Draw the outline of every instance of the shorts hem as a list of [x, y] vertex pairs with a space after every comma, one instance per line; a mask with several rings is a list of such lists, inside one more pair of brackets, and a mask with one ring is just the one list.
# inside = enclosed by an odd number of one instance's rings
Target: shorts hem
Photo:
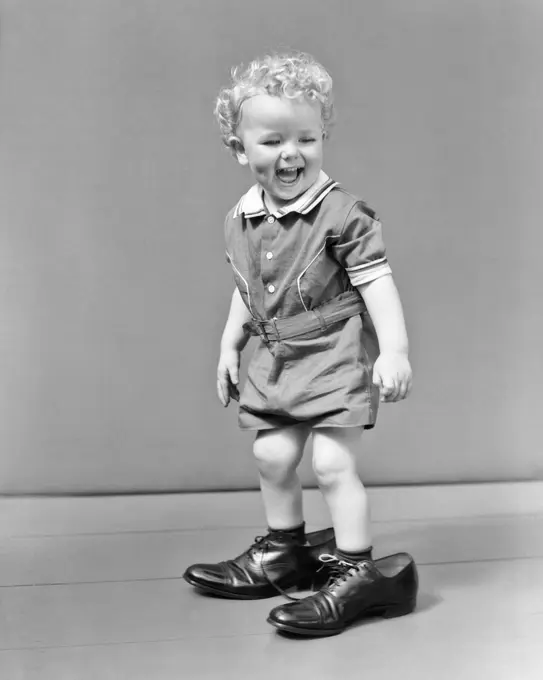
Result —
[[253, 417], [244, 422], [245, 417], [238, 418], [238, 425], [241, 430], [248, 431], [253, 431], [278, 429], [301, 425], [305, 425], [313, 429], [336, 428], [353, 428], [374, 429], [376, 422], [376, 418], [364, 418], [351, 422], [339, 422], [325, 418], [321, 419], [317, 418], [312, 418], [304, 420], [300, 420], [293, 418], [285, 418], [282, 423], [280, 418], [269, 420], [263, 418]]

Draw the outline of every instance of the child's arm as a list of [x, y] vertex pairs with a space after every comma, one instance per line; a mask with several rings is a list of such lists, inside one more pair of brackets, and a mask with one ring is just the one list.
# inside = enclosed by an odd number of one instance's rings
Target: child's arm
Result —
[[376, 330], [380, 348], [380, 354], [374, 366], [373, 375], [373, 382], [381, 388], [381, 399], [388, 402], [397, 401], [405, 398], [411, 389], [412, 373], [408, 357], [408, 340], [402, 307], [399, 295], [392, 276], [388, 274], [357, 287], [364, 300]]
[[217, 373], [217, 393], [220, 401], [226, 408], [231, 398], [239, 401], [239, 390], [238, 392], [240, 354], [248, 342], [250, 335], [242, 326], [253, 318], [243, 301], [237, 288], [233, 292], [228, 318], [222, 336], [220, 347], [220, 355]]

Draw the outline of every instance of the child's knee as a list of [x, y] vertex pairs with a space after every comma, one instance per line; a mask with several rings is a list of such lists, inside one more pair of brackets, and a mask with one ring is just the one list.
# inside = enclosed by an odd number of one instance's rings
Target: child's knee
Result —
[[354, 455], [350, 449], [350, 434], [345, 432], [333, 433], [323, 432], [314, 434], [314, 441], [312, 466], [320, 488], [333, 488], [347, 478], [357, 475]]
[[321, 488], [329, 488], [335, 486], [348, 471], [345, 464], [344, 460], [333, 451], [320, 450], [314, 452], [312, 462], [312, 467], [318, 483]]
[[259, 437], [254, 441], [253, 452], [260, 473], [265, 477], [274, 478], [281, 478], [290, 475], [297, 467], [299, 460], [299, 452], [297, 448], [285, 442], [281, 442], [272, 437]]

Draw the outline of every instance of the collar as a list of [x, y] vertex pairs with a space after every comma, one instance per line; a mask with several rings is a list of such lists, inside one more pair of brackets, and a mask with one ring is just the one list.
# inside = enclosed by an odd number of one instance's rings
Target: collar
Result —
[[233, 218], [236, 218], [243, 214], [247, 218], [251, 218], [270, 214], [278, 218], [292, 212], [296, 212], [300, 214], [307, 214], [317, 205], [321, 202], [330, 191], [336, 187], [339, 183], [329, 178], [327, 174], [321, 170], [317, 179], [313, 185], [309, 188], [292, 203], [285, 207], [279, 209], [274, 212], [269, 213], [264, 204], [262, 187], [258, 184], [253, 185], [245, 195], [240, 200], [234, 209]]

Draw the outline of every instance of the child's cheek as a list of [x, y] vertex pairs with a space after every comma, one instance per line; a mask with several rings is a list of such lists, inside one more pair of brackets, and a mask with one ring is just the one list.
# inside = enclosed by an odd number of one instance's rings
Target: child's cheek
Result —
[[268, 173], [272, 168], [273, 170], [273, 165], [269, 162], [259, 160], [254, 163], [254, 172], [259, 175], [263, 175]]

